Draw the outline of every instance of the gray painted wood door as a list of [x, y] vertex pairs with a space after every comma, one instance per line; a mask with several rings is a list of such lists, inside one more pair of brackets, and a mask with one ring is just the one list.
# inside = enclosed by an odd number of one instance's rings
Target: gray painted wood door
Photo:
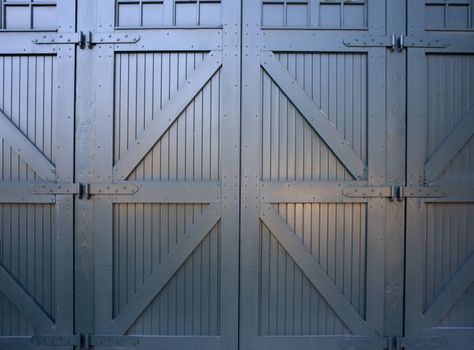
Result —
[[184, 349], [191, 348], [214, 349], [237, 349], [238, 274], [239, 118], [239, 49], [240, 6], [238, 2], [203, 1], [185, 2], [165, 1], [159, 4], [139, 1], [98, 1], [98, 36], [112, 31], [140, 39], [136, 44], [98, 44], [95, 50], [96, 65], [100, 68], [97, 78], [95, 182], [128, 189], [122, 194], [95, 194], [95, 334], [137, 336], [140, 342], [136, 349]]
[[350, 5], [343, 1], [320, 2], [314, 1], [264, 1], [260, 4], [249, 0], [243, 2], [243, 80], [242, 143], [241, 292], [240, 334], [241, 349], [332, 349], [349, 348], [380, 349], [385, 346], [379, 338], [383, 333], [384, 283], [384, 253], [385, 219], [388, 201], [384, 198], [347, 198], [343, 191], [370, 186], [385, 185], [385, 62], [388, 51], [385, 47], [346, 47], [343, 40], [361, 34], [376, 36], [385, 34], [384, 1], [357, 1]]
[[[73, 182], [74, 106], [75, 44], [65, 45], [37, 45], [32, 42], [39, 35], [34, 31], [56, 29], [56, 20], [60, 32], [69, 32], [75, 29], [75, 10], [69, 1], [58, 0], [56, 4], [45, 4], [38, 6], [30, 1], [18, 1], [14, 4], [2, 2], [0, 27], [5, 30], [0, 33], [0, 298], [0, 349], [30, 348], [29, 336], [40, 333], [51, 334], [68, 334], [73, 332], [73, 194], [57, 190], [57, 184]], [[60, 194], [49, 194], [50, 189]], [[23, 32], [8, 32], [16, 29]]]
[[[58, 349], [57, 344], [38, 348], [31, 336], [40, 334], [61, 345], [133, 340], [133, 349], [388, 349], [473, 349], [474, 312], [474, 149], [474, 0], [81, 0], [0, 0], [0, 349]], [[86, 192], [79, 197], [79, 181]]]
[[431, 342], [442, 349], [472, 349], [474, 342], [474, 192], [474, 157], [474, 35], [472, 31], [473, 1], [456, 2], [452, 1], [435, 2], [408, 2], [408, 35], [420, 35], [426, 38], [436, 37], [447, 42], [449, 47], [441, 49], [408, 48], [408, 52], [407, 177], [407, 185], [419, 185], [442, 186], [447, 195], [442, 199], [407, 199], [406, 268], [406, 334], [410, 336], [431, 335]]

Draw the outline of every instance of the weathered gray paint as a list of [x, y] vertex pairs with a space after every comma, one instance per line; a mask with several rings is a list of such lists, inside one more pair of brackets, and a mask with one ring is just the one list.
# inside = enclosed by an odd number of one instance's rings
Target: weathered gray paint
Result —
[[[63, 335], [75, 343], [74, 334], [91, 334], [90, 343], [127, 340], [137, 349], [358, 349], [413, 348], [470, 349], [474, 341], [473, 139], [474, 125], [473, 27], [474, 5], [471, 0], [440, 1], [314, 0], [119, 0], [49, 1], [0, 1], [0, 349], [37, 349], [29, 335]], [[90, 42], [79, 50], [80, 29]]]

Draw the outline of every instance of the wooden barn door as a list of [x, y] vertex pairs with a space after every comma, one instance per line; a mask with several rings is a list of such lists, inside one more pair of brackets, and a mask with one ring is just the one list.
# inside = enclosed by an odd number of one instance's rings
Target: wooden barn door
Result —
[[[406, 336], [411, 337], [423, 336], [424, 341], [418, 347], [446, 349], [472, 349], [474, 342], [474, 134], [474, 66], [473, 1], [408, 1], [408, 38], [422, 38], [440, 48], [408, 48], [408, 54], [407, 177], [408, 185], [417, 186], [438, 187], [443, 195], [439, 198], [412, 198], [407, 201], [406, 287]], [[407, 345], [407, 350], [416, 347], [416, 342], [414, 346]]]
[[137, 339], [136, 349], [237, 349], [238, 291], [239, 180], [240, 54], [240, 5], [238, 1], [124, 1], [102, 0], [98, 2], [98, 32], [92, 35], [98, 74], [96, 78], [96, 150], [95, 183], [90, 186], [90, 193], [95, 196], [95, 310], [96, 334], [118, 336], [117, 340]]
[[386, 168], [385, 105], [385, 62], [388, 49], [385, 34], [385, 1], [260, 1], [248, 0], [243, 2], [242, 154], [241, 283], [240, 343], [242, 349], [383, 349], [387, 344], [383, 339], [385, 217], [389, 194], [385, 185]]
[[[73, 32], [75, 28], [75, 10], [70, 1], [59, 0], [40, 3], [23, 1], [1, 1], [0, 42], [0, 349], [28, 349], [34, 346], [34, 340], [29, 337], [41, 334], [73, 334], [73, 198], [75, 190], [73, 174], [74, 89], [75, 43], [57, 45], [49, 40], [52, 36]], [[48, 32], [58, 30], [58, 34]]]

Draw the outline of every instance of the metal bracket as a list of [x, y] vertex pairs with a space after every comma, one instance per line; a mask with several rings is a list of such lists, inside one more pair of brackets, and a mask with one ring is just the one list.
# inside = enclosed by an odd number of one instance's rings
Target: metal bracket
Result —
[[138, 337], [132, 336], [95, 335], [89, 335], [83, 338], [85, 341], [83, 343], [85, 349], [89, 349], [92, 347], [103, 346], [112, 347], [110, 346], [127, 347], [133, 347], [138, 345], [140, 341]]
[[405, 36], [401, 34], [398, 41], [399, 51], [403, 51], [403, 49], [408, 48], [446, 48], [450, 45], [445, 41], [438, 38], [428, 38], [421, 36]]
[[72, 194], [81, 194], [81, 185], [78, 183], [54, 183], [50, 184], [46, 183], [44, 184], [35, 184], [31, 186], [30, 190], [32, 194], [37, 195], [51, 195]]
[[78, 33], [56, 33], [44, 34], [33, 39], [32, 42], [39, 45], [46, 44], [79, 44], [83, 41], [84, 35], [81, 31]]
[[100, 33], [94, 34], [89, 31], [87, 38], [87, 44], [88, 48], [92, 48], [94, 45], [101, 44], [132, 44], [138, 42], [140, 39], [140, 35], [136, 33]]
[[343, 350], [371, 350], [390, 349], [390, 342], [391, 338], [387, 337], [374, 338], [354, 337], [353, 339], [349, 338], [344, 340], [339, 343], [339, 348]]
[[391, 51], [394, 51], [396, 47], [396, 37], [394, 33], [390, 36], [380, 35], [371, 35], [355, 36], [344, 38], [343, 41], [344, 45], [351, 47], [385, 47], [390, 48]]
[[102, 346], [113, 347], [111, 346], [126, 347], [133, 347], [139, 345], [139, 338], [134, 336], [94, 335], [75, 334], [71, 335], [44, 335], [32, 336], [30, 339], [30, 343], [37, 346], [74, 346], [80, 349], [90, 349], [93, 347]]
[[89, 30], [87, 37], [85, 33], [81, 31], [78, 33], [58, 33], [44, 34], [33, 39], [32, 42], [39, 45], [46, 44], [78, 44], [81, 49], [85, 49], [86, 45], [91, 50], [95, 44], [126, 44], [135, 43], [140, 40], [140, 35], [133, 33], [102, 33], [94, 35]]
[[94, 183], [90, 184], [70, 183], [47, 183], [43, 184], [35, 184], [30, 186], [30, 192], [34, 195], [54, 195], [77, 194], [80, 200], [85, 195], [87, 199], [91, 199], [91, 195], [133, 195], [139, 191], [139, 187], [133, 184], [119, 183]]
[[443, 187], [439, 186], [398, 186], [402, 191], [400, 194], [401, 198], [441, 198], [447, 195]]
[[447, 196], [443, 188], [444, 187], [436, 186], [356, 186], [352, 187], [343, 188], [343, 196], [350, 198], [387, 198], [392, 202], [395, 197], [398, 201], [402, 201], [405, 198], [441, 198]]
[[401, 52], [407, 48], [445, 48], [450, 45], [445, 41], [437, 38], [428, 38], [421, 36], [405, 36], [401, 34], [397, 37], [394, 33], [390, 36], [378, 35], [367, 35], [348, 37], [343, 39], [344, 44], [349, 47], [387, 47], [393, 52], [397, 47], [399, 52]]
[[407, 336], [403, 337], [396, 337], [396, 349], [399, 350], [404, 349], [421, 348], [425, 349], [428, 348], [432, 348], [434, 349], [443, 347], [447, 342], [444, 337], [436, 336]]
[[92, 183], [86, 185], [86, 195], [90, 196], [91, 195], [133, 195], [139, 191], [139, 187], [135, 184], [119, 183]]
[[30, 343], [37, 346], [72, 346], [81, 347], [82, 339], [81, 335], [39, 335], [37, 336], [32, 336], [30, 339]]
[[355, 337], [346, 339], [339, 344], [339, 347], [343, 350], [366, 350], [377, 349], [375, 350], [387, 349], [391, 350], [394, 349], [398, 350], [416, 348], [425, 348], [433, 349], [440, 348], [447, 343], [446, 338], [437, 336], [410, 336], [406, 337], [391, 337], [369, 338]]
[[345, 197], [352, 198], [391, 198], [393, 201], [394, 195], [394, 186], [379, 186], [375, 187], [375, 186], [371, 187], [367, 186], [356, 186], [344, 188], [342, 192]]

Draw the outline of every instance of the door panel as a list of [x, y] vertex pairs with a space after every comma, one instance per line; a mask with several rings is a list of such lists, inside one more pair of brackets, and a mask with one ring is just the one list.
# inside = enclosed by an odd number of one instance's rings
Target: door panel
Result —
[[[391, 346], [405, 348], [471, 349], [474, 342], [474, 73], [473, 0], [407, 1], [407, 21], [394, 18], [391, 3], [372, 0], [225, 0], [101, 0], [81, 3], [82, 14], [93, 7], [94, 17], [84, 21], [92, 32], [81, 54], [76, 56], [76, 5], [69, 1], [0, 0], [0, 349], [37, 349], [38, 334], [70, 336], [49, 340], [78, 342], [77, 333], [91, 334], [90, 343], [136, 341], [135, 349], [383, 349]], [[398, 202], [388, 200], [387, 186], [403, 184], [406, 157], [406, 186], [440, 187], [441, 196], [412, 198], [418, 194], [398, 192]], [[86, 183], [87, 196], [74, 203], [74, 158]], [[390, 51], [386, 46], [393, 31], [403, 31], [407, 26], [406, 51]], [[74, 271], [78, 271], [75, 290], [93, 289], [76, 294], [76, 325], [73, 305]], [[76, 224], [85, 234], [74, 237], [74, 211], [81, 214]], [[428, 47], [432, 39], [440, 42], [448, 44], [442, 48]], [[65, 43], [47, 42], [66, 32]], [[75, 123], [75, 108], [87, 114]], [[401, 331], [404, 316], [404, 336], [389, 344]], [[81, 74], [90, 63], [95, 73]], [[75, 74], [82, 79], [76, 87]]]
[[242, 349], [332, 348], [348, 347], [383, 348], [383, 300], [385, 212], [388, 201], [382, 198], [348, 198], [342, 193], [349, 187], [383, 185], [385, 180], [385, 136], [381, 130], [385, 130], [385, 48], [348, 47], [343, 44], [343, 39], [362, 33], [375, 35], [384, 33], [385, 24], [378, 14], [386, 11], [382, 2], [360, 2], [346, 6], [345, 2], [318, 3], [281, 1], [263, 2], [244, 1], [244, 25], [242, 146], [241, 321], [240, 332]]
[[[238, 194], [239, 117], [238, 78], [240, 73], [239, 60], [239, 7], [237, 2], [204, 1], [186, 2], [165, 1], [159, 4], [140, 2], [105, 1], [98, 4], [99, 25], [107, 33], [113, 26], [140, 40], [135, 44], [97, 45], [96, 65], [104, 68], [97, 79], [98, 94], [96, 136], [97, 150], [95, 173], [97, 182], [118, 187], [118, 193], [95, 193], [96, 275], [96, 334], [136, 336], [139, 341], [138, 348], [163, 347], [176, 349], [194, 347], [217, 349], [237, 347], [238, 237]], [[225, 20], [226, 25], [233, 25], [232, 34], [223, 31], [220, 23]], [[208, 16], [218, 16], [210, 25]], [[120, 187], [131, 190], [121, 193]]]
[[[435, 335], [442, 348], [451, 349], [470, 348], [474, 325], [471, 311], [474, 305], [473, 285], [474, 281], [473, 236], [474, 225], [472, 214], [474, 198], [471, 191], [473, 187], [472, 154], [474, 127], [474, 96], [472, 92], [474, 77], [471, 66], [474, 62], [474, 48], [471, 44], [473, 40], [470, 23], [464, 21], [469, 18], [472, 5], [469, 1], [454, 7], [449, 2], [441, 4], [412, 4], [409, 8], [410, 35], [426, 35], [428, 39], [435, 35], [447, 41], [449, 46], [439, 50], [409, 49], [408, 54], [408, 184], [422, 184], [442, 187], [446, 198], [432, 199], [409, 199], [407, 222], [407, 272], [406, 335]], [[443, 22], [438, 16], [443, 13]]]
[[[32, 42], [41, 34], [30, 30], [45, 30], [43, 24], [37, 17], [42, 10], [50, 13], [51, 21], [48, 25], [60, 28], [73, 28], [75, 21], [75, 9], [65, 5], [64, 1], [50, 3], [41, 10], [29, 1], [17, 2], [14, 7], [2, 1], [2, 29], [22, 30], [18, 32], [4, 31], [0, 33], [0, 245], [0, 347], [17, 348], [27, 348], [33, 346], [28, 342], [29, 336], [40, 334], [68, 334], [73, 332], [73, 194], [45, 193], [45, 188], [53, 188], [59, 184], [67, 185], [73, 182], [73, 158], [75, 45], [37, 45]], [[27, 20], [22, 22], [24, 15]]]

